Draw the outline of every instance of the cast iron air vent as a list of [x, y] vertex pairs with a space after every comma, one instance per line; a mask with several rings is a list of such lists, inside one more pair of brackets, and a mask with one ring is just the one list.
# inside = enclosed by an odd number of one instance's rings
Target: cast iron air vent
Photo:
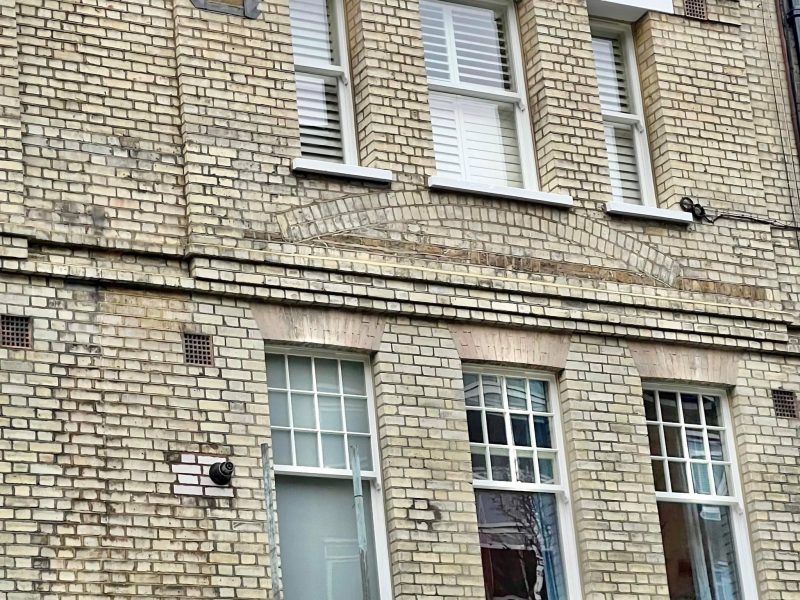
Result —
[[258, 0], [191, 0], [194, 6], [200, 9], [208, 11], [254, 19], [258, 18], [259, 13], [258, 8]]
[[12, 348], [31, 348], [31, 325], [29, 317], [8, 315], [2, 315], [0, 318], [0, 346]]
[[798, 404], [795, 392], [781, 389], [776, 390], [772, 390], [772, 396], [774, 412], [776, 417], [790, 418], [794, 419], [798, 418]]
[[684, 0], [684, 12], [685, 16], [690, 18], [704, 20], [708, 20], [707, 0]]
[[187, 364], [203, 366], [213, 366], [213, 350], [211, 336], [205, 334], [183, 333], [184, 351], [184, 357]]

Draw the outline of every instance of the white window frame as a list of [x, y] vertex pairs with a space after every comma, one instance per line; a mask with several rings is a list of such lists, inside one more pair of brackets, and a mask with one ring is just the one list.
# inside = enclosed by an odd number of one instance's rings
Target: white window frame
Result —
[[[603, 122], [633, 126], [637, 168], [643, 207], [657, 207], [651, 159], [640, 84], [637, 59], [631, 25], [623, 23], [592, 19], [590, 23], [592, 37], [616, 38], [621, 42], [624, 64], [630, 112], [610, 111], [601, 107]], [[622, 204], [623, 202], [615, 200], [611, 204]]]
[[[372, 454], [372, 470], [361, 470], [362, 481], [370, 484], [370, 496], [375, 544], [378, 585], [381, 600], [392, 600], [391, 574], [381, 471], [380, 454], [374, 390], [371, 375], [373, 371], [370, 359], [362, 355], [344, 352], [282, 346], [266, 346], [264, 355], [271, 354], [351, 361], [363, 364], [364, 369], [370, 431], [370, 447]], [[273, 458], [274, 475], [343, 479], [352, 482], [352, 469], [282, 465], [275, 463]], [[313, 392], [316, 397], [316, 379], [312, 362], [312, 372]], [[350, 449], [345, 447], [345, 452], [349, 456]], [[270, 440], [272, 429], [270, 425]], [[276, 506], [276, 513], [280, 512]]]
[[[561, 417], [561, 409], [555, 377], [550, 373], [500, 367], [466, 364], [462, 367], [462, 374], [491, 375], [503, 378], [504, 411], [507, 412], [507, 398], [504, 381], [506, 377], [538, 380], [547, 382], [547, 398], [551, 408], [552, 420], [551, 439], [555, 456], [558, 484], [543, 484], [519, 482], [507, 482], [473, 479], [473, 489], [480, 490], [550, 493], [555, 495], [557, 508], [560, 539], [563, 554], [562, 559], [564, 565], [568, 600], [578, 600], [582, 599], [581, 582], [577, 544], [573, 520], [572, 505], [568, 479], [568, 472], [563, 437]], [[515, 465], [516, 453], [512, 437], [507, 425], [507, 436], [509, 443], [509, 460]]]
[[[471, 6], [503, 11], [505, 16], [509, 66], [515, 92], [476, 84], [447, 82], [428, 77], [428, 87], [430, 91], [462, 97], [473, 98], [514, 105], [515, 121], [518, 149], [523, 180], [521, 189], [538, 191], [538, 180], [527, 100], [527, 86], [524, 72], [518, 21], [514, 3], [501, 0], [424, 0], [432, 4]], [[451, 73], [457, 73], [456, 54], [452, 30], [447, 28], [449, 66]], [[454, 181], [449, 177], [437, 177], [444, 189], [446, 183]], [[464, 179], [464, 186], [457, 187], [469, 187], [470, 179]]]
[[[655, 491], [656, 500], [683, 504], [728, 506], [735, 544], [737, 568], [741, 590], [742, 600], [758, 599], [758, 594], [753, 565], [752, 552], [744, 503], [736, 449], [733, 437], [733, 426], [727, 394], [723, 389], [700, 386], [681, 386], [652, 384], [644, 383], [643, 391], [672, 392], [677, 394], [680, 425], [685, 424], [680, 397], [681, 393], [716, 396], [720, 398], [720, 409], [725, 436], [722, 442], [730, 464], [728, 485], [729, 495], [724, 497], [715, 493], [710, 494], [665, 492]], [[668, 423], [661, 419], [660, 402], [656, 402], [659, 421], [645, 421], [649, 425]], [[693, 477], [690, 468], [687, 472], [689, 490], [694, 490]], [[682, 433], [682, 441], [686, 461], [690, 462], [686, 440]], [[665, 441], [661, 435], [661, 446], [666, 453]], [[713, 491], [715, 487], [712, 473], [710, 484]], [[653, 461], [661, 458], [648, 455]], [[665, 471], [665, 477], [670, 478], [669, 473]], [[709, 450], [706, 446], [706, 452], [710, 457]]]

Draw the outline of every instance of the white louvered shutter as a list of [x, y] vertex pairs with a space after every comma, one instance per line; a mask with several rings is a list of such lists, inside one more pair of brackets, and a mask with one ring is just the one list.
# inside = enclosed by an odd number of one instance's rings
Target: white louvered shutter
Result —
[[336, 76], [317, 74], [322, 67], [338, 67], [338, 55], [334, 41], [331, 8], [328, 0], [290, 0], [290, 8], [293, 48], [295, 60], [298, 112], [302, 157], [339, 162], [345, 160], [341, 110], [340, 83]]
[[522, 173], [517, 139], [514, 107], [506, 104], [461, 97], [453, 95], [433, 92], [430, 98], [437, 172], [441, 175], [487, 184], [517, 187], [522, 186]]
[[634, 124], [619, 122], [609, 117], [605, 117], [606, 113], [617, 113], [634, 117], [634, 106], [631, 100], [622, 43], [616, 38], [593, 37], [593, 50], [595, 59], [601, 109], [604, 113], [604, 133], [609, 163], [609, 170], [613, 199], [617, 201], [641, 205], [643, 201], [642, 188], [637, 153], [637, 138]]
[[293, 50], [296, 62], [302, 63], [307, 61], [334, 64], [335, 55], [331, 25], [331, 18], [329, 6], [327, 0], [290, 0], [290, 12]]
[[422, 27], [427, 75], [432, 85], [445, 84], [448, 91], [431, 91], [430, 103], [438, 175], [492, 185], [520, 187], [523, 183], [516, 119], [516, 108], [513, 102], [482, 99], [460, 94], [459, 88], [474, 89], [478, 86], [495, 90], [513, 91], [513, 87], [503, 15], [491, 9], [429, 0], [423, 0], [421, 5]]

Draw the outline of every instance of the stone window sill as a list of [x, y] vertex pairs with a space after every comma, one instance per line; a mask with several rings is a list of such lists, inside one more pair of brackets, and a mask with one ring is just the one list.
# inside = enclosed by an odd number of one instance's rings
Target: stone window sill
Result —
[[686, 224], [693, 222], [693, 217], [691, 213], [676, 210], [659, 208], [658, 207], [637, 205], [621, 202], [609, 202], [606, 206], [606, 212], [610, 215], [663, 221], [668, 222]]
[[394, 179], [393, 173], [389, 170], [338, 163], [326, 161], [303, 158], [298, 158], [293, 161], [292, 168], [294, 172], [308, 173], [348, 178], [380, 183], [391, 183]]
[[572, 196], [538, 191], [528, 189], [488, 185], [440, 176], [430, 176], [427, 185], [433, 190], [463, 192], [499, 198], [529, 202], [564, 208], [571, 208], [574, 204]]

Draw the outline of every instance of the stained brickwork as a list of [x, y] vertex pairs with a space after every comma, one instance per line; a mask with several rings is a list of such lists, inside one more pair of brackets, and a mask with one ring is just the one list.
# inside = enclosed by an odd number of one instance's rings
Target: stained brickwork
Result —
[[[682, 0], [674, 1], [674, 14], [647, 13], [632, 24], [659, 207], [675, 210], [684, 195], [702, 204], [716, 221], [682, 225], [610, 216], [603, 211], [611, 192], [586, 0], [522, 0], [516, 4], [531, 132], [540, 189], [573, 196], [570, 210], [427, 189], [435, 164], [418, 2], [344, 1], [359, 163], [392, 171], [391, 185], [291, 171], [300, 150], [288, 0], [260, 3], [256, 19], [200, 10], [189, 0], [56, 1], [0, 0], [0, 314], [31, 318], [31, 348], [0, 348], [0, 598], [268, 598], [276, 579], [270, 571], [259, 442], [270, 441], [264, 344], [344, 351], [370, 356], [374, 385], [393, 598], [481, 598], [483, 585], [462, 383], [462, 363], [547, 371], [557, 376], [582, 595], [585, 600], [666, 600], [668, 593], [641, 395], [648, 381], [724, 387], [729, 393], [758, 600], [800, 599], [800, 471], [797, 422], [773, 415], [771, 389], [800, 390], [800, 249], [797, 222], [800, 177], [774, 2], [709, 0], [707, 20], [686, 19]], [[227, 457], [237, 466], [233, 484], [218, 496], [201, 474], [180, 471], [183, 457]], [[213, 367], [185, 364], [184, 332], [213, 336]]]

